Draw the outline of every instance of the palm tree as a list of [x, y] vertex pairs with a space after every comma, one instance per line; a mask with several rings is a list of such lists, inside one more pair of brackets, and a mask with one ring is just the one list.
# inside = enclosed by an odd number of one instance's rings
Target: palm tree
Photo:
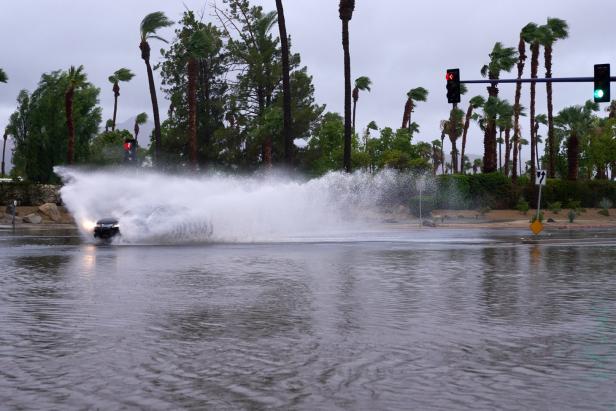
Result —
[[[526, 57], [526, 43], [532, 43], [536, 34], [537, 24], [530, 22], [520, 31], [520, 38], [518, 48], [518, 61], [517, 65], [518, 73], [518, 79], [522, 78]], [[517, 177], [517, 149], [518, 141], [520, 136], [519, 131], [520, 104], [522, 83], [516, 83], [514, 107], [514, 119], [513, 128], [514, 132], [513, 153], [513, 165], [512, 180], [515, 181]], [[531, 157], [531, 167], [532, 175], [534, 175], [534, 161]], [[532, 93], [534, 92], [535, 83], [531, 83]], [[531, 148], [533, 145], [533, 139], [531, 134]]]
[[370, 138], [370, 130], [374, 130], [376, 131], [378, 130], [378, 126], [375, 121], [371, 121], [367, 126], [366, 128], [364, 140], [364, 151], [367, 151], [368, 142]]
[[[548, 18], [545, 27], [546, 29], [541, 37], [541, 43], [544, 48], [544, 54], [546, 74], [546, 78], [552, 78], [552, 67], [553, 45], [557, 41], [568, 37], [568, 25], [566, 21], [558, 18]], [[546, 82], [547, 104], [548, 128], [549, 163], [548, 166], [548, 173], [549, 177], [554, 178], [555, 174], [555, 165], [557, 150], [555, 142], [553, 110], [552, 89], [552, 82]]]
[[359, 91], [371, 91], [371, 80], [367, 77], [363, 76], [355, 79], [355, 86], [352, 92], [353, 106], [352, 123], [352, 127], [353, 133], [355, 133], [356, 121], [356, 108], [357, 102], [359, 98]]
[[463, 120], [464, 116], [464, 112], [457, 108], [453, 108], [450, 113], [450, 118], [446, 122], [445, 128], [449, 137], [452, 147], [452, 160], [451, 162], [453, 170], [453, 173], [458, 173], [458, 152], [456, 143], [458, 138], [462, 135], [464, 126]]
[[[535, 152], [536, 164], [540, 167], [540, 160], [538, 146], [542, 141], [538, 133], [540, 125], [547, 125], [547, 116], [544, 114], [539, 114], [535, 116], [534, 128], [533, 132], [534, 130], [535, 148], [534, 146]], [[532, 166], [530, 171], [533, 172]]]
[[5, 155], [6, 143], [8, 138], [9, 130], [8, 132], [8, 127], [6, 127], [4, 132], [3, 139], [2, 161], [1, 164], [1, 176], [4, 177], [5, 175]]
[[473, 161], [472, 170], [473, 168], [473, 174], [477, 174], [478, 170], [482, 167], [482, 160], [478, 158]]
[[[496, 121], [496, 124], [499, 130], [499, 138], [497, 141], [499, 145], [499, 168], [505, 175], [509, 175], [509, 162], [511, 151], [511, 144], [510, 133], [513, 126], [514, 107], [507, 101], [503, 100], [499, 106], [498, 117]], [[502, 144], [505, 143], [505, 154], [504, 167], [502, 160]], [[504, 140], [503, 137], [503, 132], [504, 134]]]
[[148, 42], [149, 39], [157, 39], [166, 43], [168, 41], [155, 34], [159, 29], [170, 26], [174, 23], [167, 18], [163, 12], [154, 12], [145, 16], [140, 25], [140, 43], [139, 47], [141, 51], [141, 56], [145, 63], [147, 71], [150, 94], [154, 119], [154, 127], [155, 147], [154, 154], [155, 160], [159, 159], [161, 147], [161, 137], [160, 120], [158, 104], [152, 69], [150, 63], [150, 46]]
[[293, 153], [292, 120], [291, 90], [290, 81], [289, 43], [286, 28], [286, 23], [282, 0], [276, 0], [276, 4], [278, 19], [279, 33], [281, 42], [282, 62], [283, 92], [283, 127], [284, 149], [284, 154], [286, 162], [290, 165], [292, 163]]
[[201, 29], [194, 32], [189, 39], [188, 46], [186, 51], [188, 60], [187, 67], [187, 72], [188, 76], [187, 87], [188, 115], [188, 135], [189, 157], [193, 169], [197, 169], [197, 118], [196, 114], [197, 110], [197, 97], [196, 88], [199, 71], [199, 60], [208, 54], [213, 42], [211, 38], [206, 30]]
[[599, 105], [591, 101], [587, 101], [584, 106], [576, 106], [568, 107], [560, 111], [555, 119], [555, 123], [564, 133], [568, 135], [567, 143], [568, 175], [568, 179], [573, 181], [577, 180], [579, 169], [579, 159], [581, 139], [591, 130], [595, 116], [592, 113], [599, 110]]
[[72, 164], [74, 159], [75, 131], [74, 129], [73, 108], [73, 102], [75, 91], [84, 86], [87, 80], [85, 73], [83, 71], [83, 66], [81, 65], [77, 68], [71, 66], [68, 72], [67, 81], [67, 87], [65, 91], [65, 111], [67, 123], [68, 137], [67, 164]]
[[426, 102], [429, 92], [425, 88], [421, 87], [416, 88], [412, 89], [407, 93], [407, 100], [405, 106], [403, 115], [402, 128], [406, 128], [410, 127], [412, 113], [414, 110], [416, 102]]
[[138, 114], [135, 119], [134, 130], [134, 139], [137, 140], [140, 129], [140, 125], [142, 125], [146, 123], [148, 119], [148, 115], [144, 112], [139, 114]]
[[442, 163], [442, 159], [441, 155], [442, 151], [442, 142], [437, 139], [436, 139], [432, 141], [432, 157], [433, 171], [433, 175], [436, 175], [436, 173], [440, 164]]
[[441, 160], [442, 168], [442, 173], [445, 174], [444, 147], [444, 140], [447, 133], [448, 121], [446, 120], [441, 120], [440, 124], [441, 134], [440, 138], [441, 142], [440, 149], [441, 147], [441, 156], [442, 162]]
[[529, 144], [528, 140], [525, 139], [520, 137], [518, 146], [519, 156], [519, 173], [520, 177], [523, 173], [522, 170], [522, 159], [521, 155], [522, 151], [522, 146], [527, 145]]
[[4, 70], [1, 67], [0, 70], [0, 83], [6, 83], [8, 81], [8, 77]]
[[119, 82], [127, 82], [131, 80], [135, 76], [129, 69], [125, 68], [121, 68], [113, 73], [108, 79], [111, 84], [113, 84], [114, 102], [114, 108], [112, 122], [111, 130], [115, 131], [118, 98], [120, 94]]
[[352, 135], [351, 112], [351, 66], [349, 44], [349, 23], [352, 18], [355, 7], [355, 0], [340, 0], [339, 5], [339, 16], [342, 22], [342, 40], [344, 55], [345, 98], [344, 107], [345, 114], [344, 133], [344, 148], [343, 165], [346, 172], [351, 172], [351, 147]]
[[[487, 77], [492, 80], [498, 80], [502, 71], [510, 72], [517, 60], [517, 51], [511, 47], [505, 47], [498, 41], [494, 46], [491, 53], [489, 54], [490, 62], [482, 67], [481, 72], [482, 76]], [[496, 171], [497, 167], [496, 162], [496, 134], [495, 117], [493, 118], [488, 118], [484, 135], [484, 150], [483, 171], [487, 173]], [[487, 89], [490, 98], [498, 98], [498, 82], [493, 82]]]
[[[465, 155], [467, 136], [468, 131], [474, 110], [481, 107], [485, 104], [485, 99], [481, 96], [475, 96], [470, 99], [468, 108], [466, 114], [463, 132], [462, 139], [461, 157], [464, 159]], [[464, 173], [464, 170], [461, 171]]]
[[105, 133], [108, 133], [110, 128], [112, 127], [113, 121], [110, 119], [108, 119], [105, 124]]

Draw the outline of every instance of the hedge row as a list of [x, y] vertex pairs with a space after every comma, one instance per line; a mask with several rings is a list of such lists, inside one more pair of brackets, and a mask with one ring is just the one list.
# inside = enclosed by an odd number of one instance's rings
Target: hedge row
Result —
[[[520, 177], [515, 185], [510, 179], [499, 173], [464, 175], [445, 175], [437, 176], [432, 190], [425, 193], [422, 199], [422, 209], [427, 211], [435, 208], [442, 209], [479, 209], [488, 207], [492, 209], [514, 209], [520, 199], [525, 199], [532, 207], [536, 207], [538, 187], [530, 183], [528, 176]], [[582, 207], [598, 207], [602, 199], [606, 198], [616, 205], [616, 182], [605, 180], [591, 180], [573, 181], [549, 179], [542, 192], [542, 204], [561, 202], [565, 207], [572, 201], [579, 201]], [[415, 212], [419, 207], [419, 197], [411, 197], [410, 202], [411, 210]]]

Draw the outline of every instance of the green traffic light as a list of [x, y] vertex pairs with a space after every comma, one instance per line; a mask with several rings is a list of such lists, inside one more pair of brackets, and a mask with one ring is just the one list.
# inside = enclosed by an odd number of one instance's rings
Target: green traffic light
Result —
[[599, 99], [603, 98], [605, 94], [603, 89], [596, 89], [594, 93], [594, 97], [597, 99]]

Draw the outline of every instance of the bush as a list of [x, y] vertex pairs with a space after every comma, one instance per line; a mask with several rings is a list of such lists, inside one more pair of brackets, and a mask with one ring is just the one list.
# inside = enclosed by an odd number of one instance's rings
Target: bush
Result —
[[606, 208], [604, 208], [600, 210], [599, 209], [598, 214], [608, 217], [609, 217], [610, 213], [609, 215], [609, 210]]
[[529, 203], [522, 198], [520, 198], [515, 208], [523, 214], [526, 215], [530, 208]]
[[568, 215], [569, 223], [573, 223], [574, 221], [577, 216], [575, 211], [570, 209]]
[[567, 203], [566, 208], [577, 211], [581, 209], [582, 208], [581, 203], [581, 201], [568, 199]]
[[[544, 221], [544, 215], [542, 211], [540, 211], [539, 214], [539, 221], [542, 222]], [[537, 215], [535, 214], [531, 217], [530, 222], [532, 223], [536, 221], [537, 219]]]
[[562, 203], [559, 201], [555, 201], [557, 202], [549, 203], [548, 204], [548, 209], [554, 213], [557, 214], [561, 211], [562, 207]]
[[612, 208], [613, 204], [613, 203], [610, 199], [606, 198], [603, 198], [599, 203], [599, 207], [605, 210]]
[[[435, 200], [433, 196], [425, 195], [421, 195], [421, 208], [422, 216], [427, 217], [435, 208]], [[420, 197], [418, 196], [414, 196], [410, 198], [409, 207], [410, 211], [414, 216], [419, 217], [419, 213]]]

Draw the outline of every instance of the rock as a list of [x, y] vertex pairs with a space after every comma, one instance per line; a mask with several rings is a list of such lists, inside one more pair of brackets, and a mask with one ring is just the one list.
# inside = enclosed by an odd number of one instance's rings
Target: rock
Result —
[[556, 221], [552, 218], [548, 218], [547, 222], [550, 223], [555, 223]]
[[436, 227], [436, 223], [434, 221], [430, 220], [423, 220], [422, 223], [423, 226], [428, 227]]
[[39, 215], [35, 213], [31, 213], [23, 218], [23, 223], [40, 224], [42, 221], [42, 217]]
[[57, 206], [53, 203], [46, 203], [38, 207], [39, 211], [50, 218], [52, 221], [56, 222], [60, 220], [61, 216]]

